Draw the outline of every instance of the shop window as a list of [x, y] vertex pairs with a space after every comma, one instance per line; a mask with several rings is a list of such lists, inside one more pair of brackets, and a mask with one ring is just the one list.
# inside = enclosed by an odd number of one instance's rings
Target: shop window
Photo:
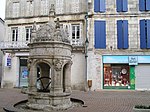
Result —
[[97, 12], [105, 12], [106, 8], [105, 4], [105, 0], [94, 0], [94, 11]]
[[139, 0], [139, 10], [142, 11], [150, 11], [150, 0]]
[[95, 48], [98, 49], [105, 49], [106, 47], [106, 23], [107, 22], [103, 21], [96, 20], [95, 23]]
[[128, 0], [116, 0], [117, 10], [117, 12], [127, 12], [128, 10]]
[[19, 86], [21, 87], [28, 86], [28, 72], [27, 63], [27, 59], [20, 59], [20, 69], [19, 82]]
[[140, 47], [141, 49], [145, 49], [150, 48], [150, 20], [140, 20]]
[[106, 65], [105, 63], [104, 68], [104, 88], [111, 88], [115, 87], [113, 88], [117, 87], [124, 88], [126, 89], [129, 88], [130, 81], [129, 74], [130, 76], [129, 71], [129, 66], [127, 65]]
[[118, 49], [127, 49], [128, 47], [128, 21], [126, 20], [118, 20], [117, 23], [117, 45]]
[[12, 28], [12, 41], [18, 41], [18, 28]]

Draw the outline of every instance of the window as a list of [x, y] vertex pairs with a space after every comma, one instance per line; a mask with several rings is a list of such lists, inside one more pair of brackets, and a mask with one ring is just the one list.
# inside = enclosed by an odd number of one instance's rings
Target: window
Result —
[[64, 5], [64, 0], [56, 0], [56, 9], [55, 7], [56, 11], [56, 14], [62, 14], [64, 11], [64, 7], [63, 9]]
[[105, 0], [94, 0], [94, 11], [97, 12], [105, 12], [106, 9], [105, 4]]
[[140, 20], [140, 48], [143, 49], [150, 48], [150, 20]]
[[31, 27], [27, 27], [26, 30], [26, 41], [29, 41], [31, 36]]
[[117, 12], [127, 12], [128, 10], [128, 0], [116, 0], [117, 10]]
[[128, 47], [128, 21], [126, 20], [118, 20], [117, 23], [117, 43], [118, 49], [127, 49]]
[[13, 5], [13, 17], [18, 17], [19, 15], [19, 2], [14, 2]]
[[27, 1], [27, 8], [26, 12], [27, 16], [33, 16], [33, 6], [34, 2], [32, 1], [33, 2]]
[[104, 79], [103, 77], [104, 81], [104, 87], [105, 89], [116, 88], [124, 89], [128, 89], [128, 88], [130, 84], [130, 78], [129, 65], [125, 64], [104, 64], [103, 70], [104, 76], [103, 75]]
[[73, 0], [71, 4], [72, 4], [71, 8], [71, 12], [74, 13], [78, 13], [79, 11], [79, 0]]
[[106, 47], [106, 22], [104, 21], [100, 21], [96, 20], [95, 23], [95, 47], [96, 49], [100, 48], [101, 49], [105, 49]]
[[139, 10], [142, 11], [150, 11], [150, 0], [139, 0]]
[[12, 31], [12, 41], [18, 41], [18, 28], [13, 28]]
[[79, 43], [80, 39], [80, 34], [81, 36], [80, 31], [80, 25], [79, 24], [76, 24], [72, 25], [72, 43], [73, 45], [77, 45]]
[[48, 0], [41, 0], [41, 15], [47, 15], [48, 13], [48, 8], [49, 10], [48, 5]]

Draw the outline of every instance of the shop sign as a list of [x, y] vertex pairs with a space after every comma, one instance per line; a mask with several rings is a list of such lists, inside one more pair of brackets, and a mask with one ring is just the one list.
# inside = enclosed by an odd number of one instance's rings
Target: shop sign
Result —
[[129, 56], [129, 65], [138, 65], [138, 57], [136, 56]]
[[6, 53], [5, 66], [10, 67], [11, 67], [11, 54], [10, 53]]

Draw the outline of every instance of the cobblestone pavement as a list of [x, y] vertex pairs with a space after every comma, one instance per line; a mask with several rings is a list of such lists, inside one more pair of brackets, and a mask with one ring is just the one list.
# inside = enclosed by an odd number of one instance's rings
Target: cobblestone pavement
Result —
[[[77, 91], [73, 91], [72, 96], [70, 97], [83, 100], [85, 104], [85, 107], [80, 107], [67, 110], [64, 112], [132, 112], [132, 109], [134, 105], [150, 105], [150, 92], [146, 91], [99, 91], [87, 92]], [[22, 100], [23, 100], [27, 99], [27, 95], [23, 94], [21, 94], [20, 89], [0, 89], [0, 112], [4, 112], [2, 108], [5, 107], [9, 106], [10, 104], [14, 104]]]

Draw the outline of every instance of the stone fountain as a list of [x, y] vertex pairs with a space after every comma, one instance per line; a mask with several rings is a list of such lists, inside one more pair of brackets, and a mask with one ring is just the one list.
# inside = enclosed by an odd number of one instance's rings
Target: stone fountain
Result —
[[71, 91], [71, 64], [72, 66], [71, 55], [72, 47], [68, 38], [67, 34], [60, 26], [59, 20], [58, 17], [56, 22], [53, 22], [49, 21], [48, 23], [41, 26], [36, 31], [36, 22], [34, 23], [30, 42], [28, 45], [30, 50], [29, 51], [28, 65], [29, 73], [29, 85], [27, 95], [28, 93], [28, 100], [27, 104], [26, 104], [28, 108], [42, 110], [49, 110], [54, 109], [58, 110], [67, 109], [71, 107], [72, 103], [70, 99]]

